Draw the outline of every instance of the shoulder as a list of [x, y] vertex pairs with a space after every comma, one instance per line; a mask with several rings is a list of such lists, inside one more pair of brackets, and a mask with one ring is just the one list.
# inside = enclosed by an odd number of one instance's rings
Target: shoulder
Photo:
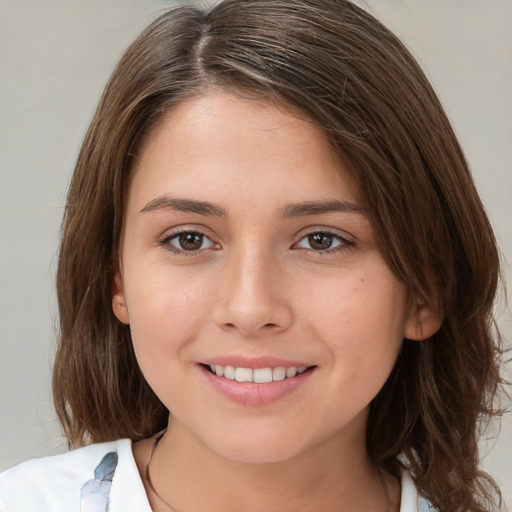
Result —
[[[111, 512], [136, 510], [142, 512], [149, 510], [145, 493], [132, 453], [131, 440], [123, 439], [117, 441], [95, 444], [60, 455], [27, 461], [0, 474], [0, 511], [5, 512], [65, 512], [80, 511], [84, 493], [83, 488], [96, 497], [102, 492], [106, 492], [104, 500], [108, 499]], [[91, 493], [91, 485], [96, 485]], [[91, 510], [100, 512], [97, 507]], [[102, 472], [109, 473], [102, 476]]]

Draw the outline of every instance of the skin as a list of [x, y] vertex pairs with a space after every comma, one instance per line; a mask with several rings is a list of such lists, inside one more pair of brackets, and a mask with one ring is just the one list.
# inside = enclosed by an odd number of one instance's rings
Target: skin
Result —
[[[180, 103], [149, 132], [140, 148], [128, 192], [119, 270], [114, 283], [113, 308], [120, 321], [130, 325], [136, 355], [146, 379], [173, 416], [151, 462], [151, 481], [161, 497], [179, 512], [287, 510], [386, 511], [399, 509], [399, 483], [389, 475], [380, 474], [367, 457], [365, 439], [368, 405], [382, 387], [394, 365], [404, 337], [415, 339], [427, 338], [438, 326], [429, 309], [411, 297], [408, 288], [391, 273], [379, 250], [371, 224], [358, 206], [357, 190], [342, 160], [331, 151], [321, 131], [276, 104], [239, 98], [220, 90]], [[199, 362], [232, 354], [248, 357], [269, 356], [301, 361], [315, 368], [301, 386], [286, 396], [265, 406], [236, 403], [210, 385]], [[285, 216], [282, 211], [291, 204], [342, 200], [346, 211], [319, 211]], [[180, 211], [164, 203], [163, 197], [211, 202], [225, 213]], [[197, 251], [184, 250], [177, 232], [201, 233]], [[152, 440], [134, 445], [136, 462], [143, 469]], [[147, 486], [150, 503], [155, 511], [168, 509]], [[328, 249], [312, 244], [312, 232], [322, 235]]]

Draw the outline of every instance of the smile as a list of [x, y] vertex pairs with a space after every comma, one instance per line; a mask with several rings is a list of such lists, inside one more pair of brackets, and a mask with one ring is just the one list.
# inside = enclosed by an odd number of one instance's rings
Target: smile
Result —
[[214, 365], [209, 365], [208, 367], [212, 373], [219, 377], [240, 382], [256, 383], [260, 384], [280, 381], [294, 377], [303, 373], [309, 368], [305, 366], [301, 367], [292, 367], [258, 368], [254, 369], [241, 367]]
[[220, 365], [212, 361], [198, 365], [209, 386], [214, 390], [230, 400], [248, 406], [262, 406], [277, 402], [301, 388], [317, 373], [318, 365], [309, 366], [295, 365], [290, 361], [276, 360], [272, 358], [261, 358], [257, 363], [256, 359], [243, 361], [243, 358], [231, 357], [226, 359], [239, 360], [239, 366], [235, 366], [236, 363]]

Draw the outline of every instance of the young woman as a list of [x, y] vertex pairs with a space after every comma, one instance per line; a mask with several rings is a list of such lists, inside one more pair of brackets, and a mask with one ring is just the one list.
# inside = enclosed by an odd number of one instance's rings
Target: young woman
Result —
[[74, 450], [64, 455], [25, 463], [0, 476], [0, 510], [33, 510], [222, 512], [267, 510], [278, 511], [487, 511], [500, 509], [499, 489], [478, 466], [477, 438], [481, 424], [494, 415], [499, 384], [499, 336], [494, 328], [492, 308], [499, 277], [499, 262], [494, 238], [461, 150], [438, 99], [416, 62], [396, 37], [363, 10], [344, 0], [225, 0], [208, 10], [185, 6], [168, 11], [150, 25], [126, 51], [107, 86], [80, 153], [67, 200], [57, 278], [61, 331], [54, 371], [54, 399], [64, 430]]

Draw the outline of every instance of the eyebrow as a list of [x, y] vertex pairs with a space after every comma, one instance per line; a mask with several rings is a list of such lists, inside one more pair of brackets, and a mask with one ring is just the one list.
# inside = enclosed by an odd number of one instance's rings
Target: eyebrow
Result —
[[286, 218], [297, 217], [322, 214], [335, 212], [348, 213], [353, 213], [364, 214], [363, 209], [355, 203], [341, 200], [323, 200], [317, 201], [290, 204], [279, 210], [281, 215]]
[[[228, 215], [227, 211], [223, 208], [210, 202], [197, 200], [177, 198], [172, 198], [166, 195], [163, 195], [148, 202], [140, 211], [142, 213], [155, 211], [165, 209], [170, 209], [187, 213], [193, 213], [206, 216], [227, 217]], [[297, 203], [293, 203], [286, 205], [278, 211], [279, 215], [286, 218], [290, 218], [329, 213], [335, 212], [364, 214], [361, 207], [355, 203], [349, 201], [337, 200], [321, 200], [316, 201]]]
[[221, 217], [227, 217], [227, 211], [221, 207], [205, 201], [187, 199], [173, 198], [165, 195], [156, 198], [147, 203], [145, 207], [140, 211], [141, 213], [154, 211], [164, 209], [171, 209], [182, 212], [189, 213], [194, 213], [202, 215], [216, 216]]

